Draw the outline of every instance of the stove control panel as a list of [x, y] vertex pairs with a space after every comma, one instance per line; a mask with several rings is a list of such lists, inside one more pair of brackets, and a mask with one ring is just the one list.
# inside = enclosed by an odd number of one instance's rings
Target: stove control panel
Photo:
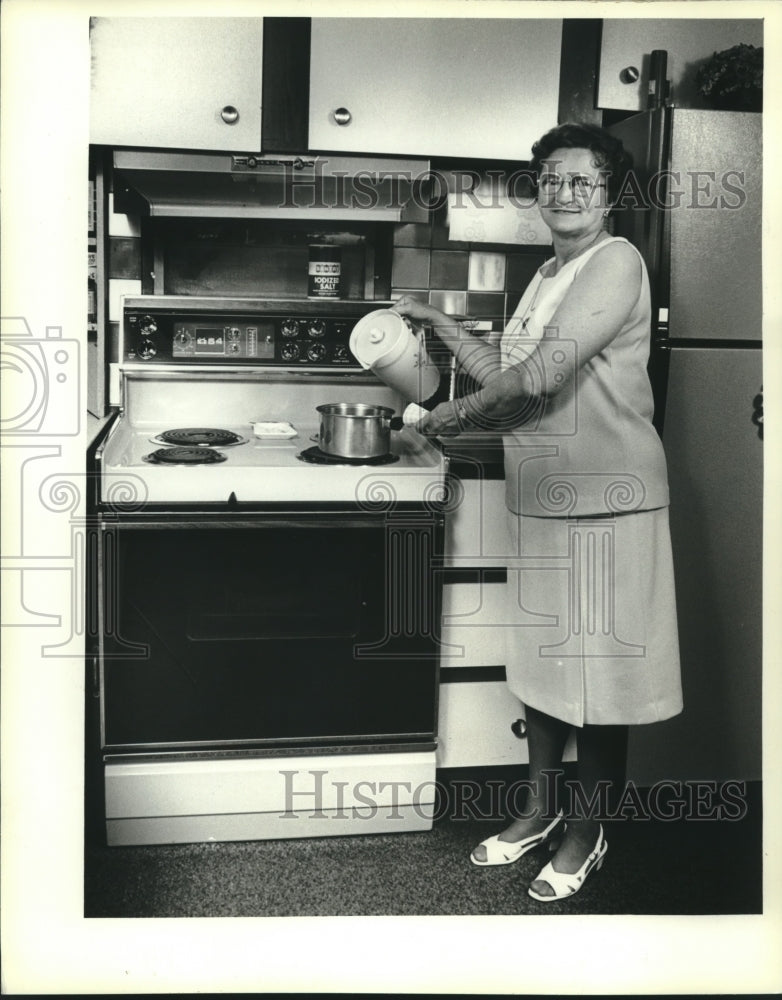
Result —
[[157, 364], [197, 364], [361, 368], [349, 348], [350, 333], [360, 316], [330, 316], [295, 313], [272, 315], [192, 315], [126, 309], [123, 320], [122, 358], [125, 363], [146, 362]]

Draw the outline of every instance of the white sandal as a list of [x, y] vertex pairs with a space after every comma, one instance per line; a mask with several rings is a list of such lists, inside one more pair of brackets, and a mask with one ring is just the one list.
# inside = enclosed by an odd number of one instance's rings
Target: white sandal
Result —
[[507, 842], [499, 839], [499, 835], [495, 835], [481, 842], [486, 851], [486, 860], [482, 861], [475, 858], [474, 852], [469, 856], [472, 863], [479, 866], [490, 866], [511, 864], [516, 861], [529, 851], [546, 841], [563, 818], [563, 813], [560, 811], [548, 826], [539, 833], [516, 842]]
[[554, 895], [541, 895], [530, 887], [527, 893], [533, 898], [542, 902], [546, 902], [564, 899], [578, 892], [582, 887], [588, 875], [593, 871], [599, 871], [602, 866], [607, 850], [607, 843], [603, 834], [603, 829], [601, 824], [595, 847], [579, 870], [574, 873], [563, 873], [554, 869], [551, 861], [546, 864], [533, 881], [546, 881], [554, 891]]

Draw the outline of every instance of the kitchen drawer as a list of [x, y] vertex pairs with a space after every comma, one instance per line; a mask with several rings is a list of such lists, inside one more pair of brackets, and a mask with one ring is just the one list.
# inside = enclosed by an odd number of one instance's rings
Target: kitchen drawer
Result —
[[[516, 736], [512, 728], [525, 718], [523, 705], [508, 689], [505, 681], [489, 681], [471, 680], [464, 682], [443, 682], [440, 687], [439, 728], [437, 759], [437, 768], [499, 766], [529, 763], [528, 746], [525, 736]], [[564, 761], [575, 760], [575, 743], [571, 734], [564, 755]], [[524, 732], [523, 724], [518, 731]]]
[[444, 667], [463, 667], [505, 665], [506, 601], [506, 583], [477, 581], [476, 582], [445, 583], [443, 589], [443, 620], [442, 637], [444, 645], [440, 664]]
[[446, 521], [446, 564], [452, 566], [506, 566], [509, 554], [506, 522], [505, 483], [503, 479], [478, 479], [458, 480], [459, 499], [453, 511], [448, 514]]
[[529, 761], [526, 739], [515, 736], [511, 726], [523, 717], [523, 707], [517, 698], [511, 694], [504, 681], [470, 681], [458, 683], [442, 683], [440, 689], [437, 766], [442, 768], [456, 767], [524, 764]]
[[435, 752], [336, 754], [281, 757], [123, 762], [107, 763], [105, 773], [106, 831], [109, 846], [125, 845], [337, 836], [432, 829], [436, 767]]

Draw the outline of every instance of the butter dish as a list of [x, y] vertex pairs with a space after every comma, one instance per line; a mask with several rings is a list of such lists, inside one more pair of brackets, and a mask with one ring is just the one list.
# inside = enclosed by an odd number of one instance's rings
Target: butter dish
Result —
[[287, 439], [297, 436], [297, 431], [289, 422], [281, 421], [254, 421], [250, 423], [257, 438], [272, 439]]

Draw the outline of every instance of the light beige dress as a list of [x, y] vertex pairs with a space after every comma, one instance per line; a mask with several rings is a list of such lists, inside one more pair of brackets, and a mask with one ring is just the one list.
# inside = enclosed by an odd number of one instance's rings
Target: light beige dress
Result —
[[[646, 369], [650, 334], [650, 295], [645, 267], [639, 255], [643, 272], [642, 288], [626, 323], [608, 347], [578, 369], [577, 376], [542, 409], [529, 412], [527, 422], [504, 437], [509, 538], [508, 589], [510, 621], [506, 666], [508, 686], [526, 704], [575, 725], [647, 723], [669, 718], [682, 710], [674, 581], [668, 517], [668, 483], [663, 447], [652, 424], [653, 398]], [[546, 264], [531, 282], [501, 339], [501, 354], [505, 366], [527, 359], [527, 366], [567, 366], [579, 347], [546, 325], [586, 261], [607, 243], [606, 239], [550, 276]]]

